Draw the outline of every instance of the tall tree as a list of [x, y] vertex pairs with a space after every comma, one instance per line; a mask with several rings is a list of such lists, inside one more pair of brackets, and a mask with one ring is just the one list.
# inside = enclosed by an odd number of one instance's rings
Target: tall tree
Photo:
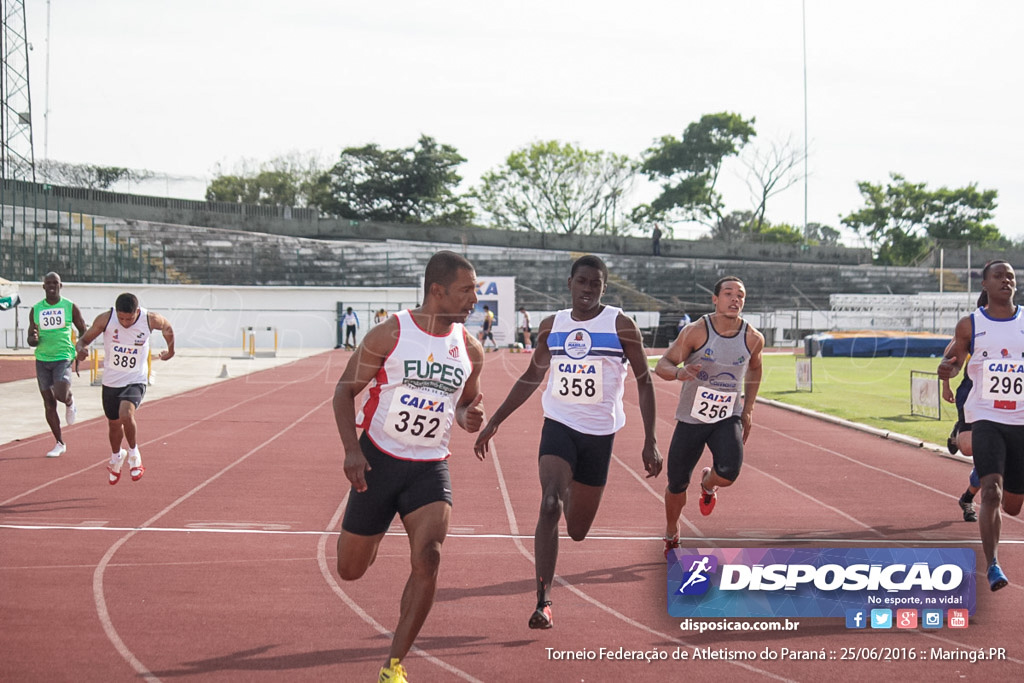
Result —
[[471, 194], [497, 227], [542, 232], [573, 234], [626, 234], [636, 226], [627, 218], [627, 198], [636, 174], [635, 165], [628, 157], [601, 151], [589, 151], [568, 143], [545, 141], [511, 152], [503, 165], [484, 174], [479, 185]]
[[765, 149], [755, 148], [748, 154], [742, 155], [741, 160], [747, 171], [745, 180], [755, 207], [753, 213], [753, 232], [759, 232], [764, 225], [768, 200], [799, 182], [804, 177], [798, 168], [806, 156], [805, 151], [797, 148], [790, 139], [783, 143], [773, 142]]
[[314, 186], [319, 177], [326, 171], [316, 152], [305, 153], [291, 152], [260, 164], [243, 159], [232, 173], [224, 173], [218, 168], [206, 191], [206, 200], [211, 201], [236, 202], [282, 206], [307, 206], [311, 204]]
[[842, 219], [843, 224], [865, 237], [876, 253], [876, 261], [881, 264], [904, 265], [915, 263], [937, 243], [986, 245], [1000, 242], [1004, 239], [995, 226], [988, 223], [996, 206], [997, 194], [996, 190], [978, 191], [974, 184], [958, 189], [941, 188], [931, 192], [924, 183], [910, 183], [901, 175], [893, 173], [886, 187], [862, 181], [857, 184], [866, 205]]
[[455, 189], [462, 180], [455, 169], [466, 161], [453, 146], [438, 143], [431, 137], [423, 135], [414, 147], [389, 150], [374, 144], [343, 150], [337, 163], [320, 178], [314, 193], [315, 199], [324, 212], [346, 218], [387, 222], [420, 223], [447, 225], [463, 225], [472, 222], [473, 214], [463, 198], [456, 195]]
[[641, 168], [650, 180], [661, 183], [662, 193], [651, 204], [653, 211], [664, 216], [678, 216], [681, 220], [698, 222], [713, 227], [723, 219], [723, 204], [721, 196], [715, 188], [724, 161], [738, 153], [756, 133], [754, 128], [755, 118], [745, 119], [736, 113], [722, 112], [702, 116], [700, 120], [688, 125], [681, 139], [671, 136], [664, 136], [645, 152]]

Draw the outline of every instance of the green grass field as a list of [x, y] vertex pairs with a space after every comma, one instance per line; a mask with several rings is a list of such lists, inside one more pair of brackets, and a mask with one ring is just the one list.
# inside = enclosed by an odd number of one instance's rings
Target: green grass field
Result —
[[759, 396], [814, 410], [886, 430], [901, 433], [943, 446], [957, 416], [954, 405], [942, 402], [942, 421], [910, 415], [910, 370], [935, 372], [939, 358], [861, 358], [839, 357], [814, 358], [812, 362], [813, 392], [796, 391], [795, 356], [786, 354], [764, 354], [763, 359], [764, 371]]

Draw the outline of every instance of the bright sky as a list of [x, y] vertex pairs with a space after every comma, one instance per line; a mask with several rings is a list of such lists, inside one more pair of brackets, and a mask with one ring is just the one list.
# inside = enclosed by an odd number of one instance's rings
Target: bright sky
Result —
[[[455, 147], [469, 161], [460, 168], [467, 187], [517, 149], [548, 138], [637, 157], [661, 135], [676, 135], [707, 112], [731, 111], [757, 119], [755, 145], [804, 144], [802, 0], [519, 1], [395, 0], [374, 3], [331, 0], [51, 0], [47, 51], [47, 0], [26, 0], [37, 158], [140, 168], [194, 179], [145, 187], [144, 193], [199, 198], [218, 164], [229, 170], [244, 159], [260, 162], [292, 151], [320, 153], [331, 163], [343, 148], [375, 142], [386, 148], [411, 147], [422, 133]], [[863, 206], [856, 182], [884, 183], [892, 171], [933, 188], [977, 185], [1000, 192], [995, 224], [1009, 237], [1024, 238], [1024, 172], [1021, 133], [1024, 4], [1016, 0], [806, 0], [807, 135], [809, 140], [807, 220], [839, 227], [839, 218]], [[804, 224], [804, 183], [800, 182], [768, 204], [769, 220]], [[738, 162], [724, 168], [720, 184], [728, 210], [753, 209]], [[640, 187], [636, 199], [651, 199], [653, 188]]]

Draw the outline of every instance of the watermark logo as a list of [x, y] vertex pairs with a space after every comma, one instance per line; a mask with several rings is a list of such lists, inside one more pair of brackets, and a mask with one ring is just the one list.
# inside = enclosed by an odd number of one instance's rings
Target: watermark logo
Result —
[[900, 629], [916, 629], [918, 624], [918, 613], [916, 609], [899, 609], [896, 613], [896, 627]]
[[[667, 607], [670, 617], [845, 617], [849, 628], [917, 628], [919, 614], [923, 620], [926, 610], [962, 610], [966, 616], [974, 613], [976, 584], [974, 551], [966, 548], [741, 548], [703, 549], [674, 549], [667, 557]], [[886, 622], [875, 623], [872, 612], [890, 614]], [[855, 612], [863, 612], [864, 626], [856, 625]], [[924, 624], [925, 628], [936, 628], [942, 625]]]
[[718, 565], [718, 558], [712, 555], [690, 555], [680, 558], [681, 565], [689, 567], [677, 592], [681, 595], [704, 595], [711, 586], [710, 575], [716, 572]]
[[928, 629], [941, 629], [943, 625], [943, 611], [940, 609], [926, 609], [922, 611], [921, 619], [923, 628]]
[[892, 629], [892, 611], [889, 609], [871, 609], [871, 627], [874, 629]]

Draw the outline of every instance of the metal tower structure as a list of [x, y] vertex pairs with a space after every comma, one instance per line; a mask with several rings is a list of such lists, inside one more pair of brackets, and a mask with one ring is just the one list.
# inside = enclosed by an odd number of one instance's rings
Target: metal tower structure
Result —
[[24, 0], [0, 0], [2, 4], [2, 25], [0, 33], [0, 95], [2, 102], [0, 109], [0, 135], [2, 146], [0, 162], [0, 178], [35, 182], [35, 165], [32, 126], [27, 30]]

